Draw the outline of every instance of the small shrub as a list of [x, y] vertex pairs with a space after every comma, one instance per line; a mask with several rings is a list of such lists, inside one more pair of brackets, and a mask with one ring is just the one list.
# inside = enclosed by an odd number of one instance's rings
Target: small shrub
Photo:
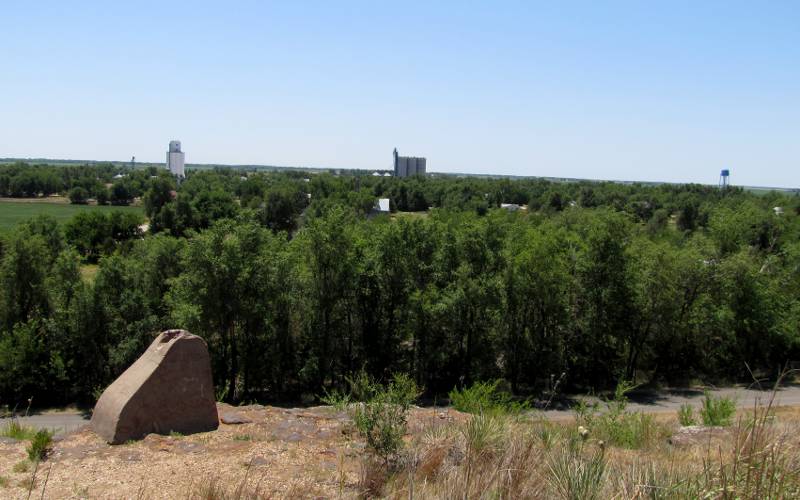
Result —
[[323, 388], [323, 395], [318, 398], [322, 403], [332, 406], [339, 411], [347, 410], [352, 403], [357, 402], [366, 402], [373, 398], [381, 389], [381, 385], [377, 382], [362, 368], [357, 374], [352, 377], [344, 377], [349, 387], [347, 392], [334, 388], [329, 393], [327, 389]]
[[9, 483], [9, 479], [8, 478], [4, 476], [0, 476], [0, 487], [4, 488], [8, 487]]
[[238, 434], [240, 435], [235, 435], [233, 438], [234, 441], [252, 441], [252, 436], [251, 436], [247, 434]]
[[498, 388], [503, 381], [499, 379], [494, 381], [476, 382], [470, 388], [454, 389], [449, 393], [450, 402], [454, 408], [460, 411], [473, 414], [486, 413], [519, 413], [531, 408], [527, 401], [522, 402], [514, 401], [511, 394]]
[[678, 420], [681, 426], [692, 426], [696, 424], [696, 420], [694, 414], [694, 410], [693, 406], [687, 403], [680, 406], [678, 413]]
[[170, 437], [178, 439], [179, 439], [185, 436], [181, 433], [176, 431], [171, 431], [169, 434]]
[[406, 430], [407, 412], [419, 393], [416, 385], [412, 379], [405, 374], [395, 375], [391, 383], [386, 388], [376, 388], [373, 396], [367, 401], [355, 407], [353, 420], [356, 428], [360, 435], [366, 439], [368, 448], [377, 456], [383, 459], [384, 463], [388, 463], [389, 459], [395, 456], [403, 444], [403, 437]]
[[52, 436], [50, 432], [44, 429], [36, 432], [31, 441], [31, 444], [26, 448], [30, 461], [37, 461], [46, 458], [52, 443]]
[[701, 416], [704, 426], [730, 426], [736, 410], [736, 405], [734, 400], [728, 397], [719, 396], [715, 397], [706, 390], [704, 398], [703, 405], [701, 409]]
[[381, 389], [381, 387], [363, 368], [353, 377], [346, 377], [350, 390], [349, 398], [353, 401], [364, 402], [371, 400]]

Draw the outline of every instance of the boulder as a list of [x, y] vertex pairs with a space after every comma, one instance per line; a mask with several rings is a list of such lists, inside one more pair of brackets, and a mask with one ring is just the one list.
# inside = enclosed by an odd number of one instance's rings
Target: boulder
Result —
[[183, 330], [169, 330], [161, 333], [148, 348], [145, 353], [105, 390], [95, 406], [90, 427], [110, 444], [118, 444], [140, 439], [150, 433], [167, 434], [174, 432], [185, 434], [215, 430], [219, 424], [213, 386], [210, 359], [206, 343], [203, 339]]
[[239, 413], [238, 412], [223, 412], [220, 416], [220, 421], [225, 424], [232, 425], [245, 424], [250, 423], [253, 421]]
[[726, 428], [713, 426], [709, 427], [696, 425], [684, 426], [677, 430], [669, 439], [669, 443], [674, 446], [683, 447], [705, 444], [710, 444], [712, 440], [718, 440], [726, 438], [729, 433]]

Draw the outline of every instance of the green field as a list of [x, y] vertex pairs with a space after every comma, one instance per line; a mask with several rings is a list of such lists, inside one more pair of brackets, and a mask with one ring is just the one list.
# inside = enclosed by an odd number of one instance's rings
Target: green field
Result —
[[43, 214], [50, 215], [60, 222], [65, 222], [80, 211], [111, 211], [116, 210], [135, 211], [143, 214], [143, 207], [123, 206], [72, 205], [71, 204], [48, 201], [9, 201], [5, 199], [0, 201], [0, 231], [6, 231], [12, 228], [18, 223], [36, 215]]

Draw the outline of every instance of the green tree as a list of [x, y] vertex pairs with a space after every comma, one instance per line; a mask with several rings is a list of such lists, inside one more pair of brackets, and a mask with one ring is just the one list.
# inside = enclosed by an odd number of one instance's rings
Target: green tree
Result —
[[249, 391], [251, 382], [246, 376], [241, 379], [242, 387], [236, 386], [243, 368], [243, 345], [253, 346], [252, 340], [264, 338], [266, 328], [265, 304], [269, 301], [266, 272], [269, 268], [264, 261], [270, 257], [263, 251], [270, 246], [272, 234], [251, 222], [239, 223], [224, 219], [190, 240], [182, 256], [182, 261], [185, 271], [174, 279], [172, 288], [167, 296], [175, 323], [203, 336], [209, 343], [215, 366], [214, 374], [227, 390], [226, 399], [233, 402]]
[[79, 186], [70, 190], [69, 195], [70, 203], [75, 204], [87, 204], [88, 202], [89, 192], [84, 188]]

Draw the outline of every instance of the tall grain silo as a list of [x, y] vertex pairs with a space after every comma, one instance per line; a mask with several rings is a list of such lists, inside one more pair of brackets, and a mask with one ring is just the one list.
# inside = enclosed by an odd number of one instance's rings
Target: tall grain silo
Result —
[[166, 158], [166, 165], [169, 171], [175, 176], [180, 179], [185, 177], [184, 167], [185, 163], [185, 158], [184, 154], [181, 150], [181, 142], [177, 140], [173, 140], [169, 142], [169, 146]]

